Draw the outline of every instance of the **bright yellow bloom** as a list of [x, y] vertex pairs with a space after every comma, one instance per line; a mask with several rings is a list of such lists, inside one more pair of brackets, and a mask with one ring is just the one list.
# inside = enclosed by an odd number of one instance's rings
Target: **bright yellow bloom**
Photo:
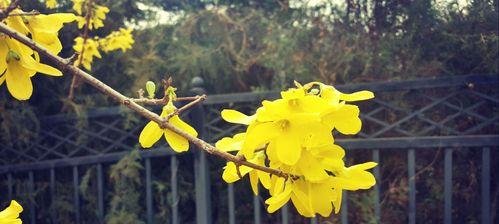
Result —
[[[188, 140], [172, 131], [168, 129], [162, 129], [155, 121], [150, 121], [144, 128], [141, 133], [139, 137], [139, 141], [140, 145], [144, 148], [150, 148], [164, 135], [167, 142], [174, 151], [179, 152], [183, 152], [189, 150], [189, 144]], [[197, 131], [188, 124], [181, 120], [178, 115], [174, 115], [167, 121], [174, 126], [184, 131], [190, 135], [195, 137], [198, 135]], [[160, 116], [164, 118], [173, 113], [176, 109], [171, 100], [167, 105], [163, 107], [163, 110]]]
[[19, 217], [20, 214], [23, 210], [22, 206], [17, 202], [14, 200], [12, 200], [10, 204], [7, 208], [0, 212], [0, 223], [3, 224], [22, 224], [22, 220]]
[[57, 0], [46, 0], [45, 4], [48, 9], [52, 9], [56, 8], [57, 4]]
[[[93, 9], [91, 13], [90, 22], [88, 25], [88, 29], [92, 30], [100, 28], [104, 26], [103, 20], [107, 19], [106, 18], [106, 14], [110, 11], [108, 10], [110, 9], [105, 6], [98, 5], [94, 4]], [[85, 26], [86, 22], [86, 16], [79, 16], [77, 18], [78, 24], [78, 28], [81, 29]], [[78, 12], [75, 8], [75, 12], [76, 11], [81, 15], [81, 4]], [[74, 8], [76, 4], [72, 7]]]
[[[93, 60], [94, 57], [101, 58], [102, 58], [98, 48], [99, 48], [98, 41], [93, 39], [87, 39], [85, 43], [84, 39], [82, 37], [79, 37], [75, 38], [75, 44], [73, 47], [74, 50], [79, 53], [78, 58], [75, 63], [76, 67], [80, 65], [80, 61], [87, 70], [91, 70], [91, 64]], [[82, 45], [85, 44], [84, 46]]]
[[13, 97], [19, 100], [27, 100], [32, 96], [33, 88], [31, 78], [33, 76], [38, 72], [53, 76], [62, 76], [62, 73], [58, 70], [50, 66], [40, 63], [32, 57], [33, 51], [26, 46], [16, 41], [4, 36], [0, 36], [0, 58], [4, 59], [0, 64], [0, 85], [5, 81], [9, 91]]
[[335, 213], [339, 212], [341, 205], [342, 190], [351, 190], [368, 189], [373, 186], [376, 182], [374, 175], [367, 171], [366, 170], [374, 167], [378, 164], [374, 162], [368, 162], [366, 163], [359, 164], [349, 167], [344, 167], [340, 170], [334, 171], [335, 176], [330, 178], [330, 182], [335, 189], [335, 193], [338, 200], [334, 201], [333, 202], [335, 209]]
[[82, 6], [85, 0], [71, 0], [73, 3], [73, 8], [72, 6], [73, 10], [75, 10], [79, 16], [80, 15], [82, 14]]
[[317, 214], [327, 217], [332, 211], [339, 212], [341, 201], [342, 190], [350, 190], [367, 189], [375, 184], [374, 176], [366, 170], [377, 165], [372, 162], [346, 167], [344, 162], [345, 150], [334, 143], [332, 131], [336, 130], [344, 134], [355, 134], [360, 131], [361, 125], [358, 107], [346, 103], [373, 98], [374, 94], [368, 91], [362, 91], [350, 94], [341, 93], [333, 87], [316, 82], [304, 85], [296, 83], [297, 87], [281, 92], [281, 98], [273, 101], [264, 101], [254, 114], [249, 116], [234, 110], [223, 110], [221, 114], [223, 119], [229, 122], [248, 126], [245, 133], [240, 133], [231, 138], [227, 136], [216, 143], [216, 147], [226, 152], [237, 151], [237, 155], [243, 155], [249, 162], [262, 166], [266, 166], [291, 175], [287, 180], [275, 175], [260, 178], [260, 171], [244, 166], [238, 167], [232, 162], [227, 163], [222, 178], [229, 183], [234, 182], [249, 173], [251, 185], [255, 195], [259, 180], [268, 189], [271, 196], [265, 203], [269, 205], [267, 209], [271, 213], [277, 210], [290, 200], [301, 215], [311, 218]]
[[[31, 79], [33, 75], [38, 72], [54, 76], [63, 76], [60, 71], [52, 67], [39, 62], [40, 59], [38, 54], [23, 44], [2, 34], [0, 38], [0, 85], [6, 82], [9, 91], [13, 97], [19, 100], [28, 100], [32, 94], [33, 90]], [[45, 47], [51, 53], [57, 54], [61, 51], [62, 47], [61, 43], [58, 37], [58, 33], [65, 23], [75, 20], [75, 15], [67, 13], [56, 13], [58, 14], [45, 15], [41, 14], [32, 16], [10, 16], [2, 22], [11, 28], [25, 35], [30, 35], [38, 43]], [[12, 13], [24, 13], [21, 9], [16, 9]], [[2, 5], [5, 5], [6, 1], [2, 1]]]
[[58, 37], [58, 33], [65, 23], [73, 22], [76, 18], [75, 14], [69, 13], [54, 13], [56, 14], [44, 15], [43, 14], [39, 15], [26, 17], [26, 24], [34, 40], [49, 50], [52, 54], [58, 54], [62, 49], [62, 45]]
[[132, 29], [128, 29], [120, 28], [119, 31], [115, 31], [110, 34], [107, 36], [99, 40], [99, 43], [102, 48], [103, 51], [107, 52], [115, 50], [120, 49], [124, 52], [129, 49], [131, 49], [134, 42], [134, 41], [132, 34], [131, 35]]
[[[253, 169], [249, 167], [243, 166], [237, 167], [235, 163], [229, 161], [224, 169], [222, 177], [227, 183], [232, 183], [240, 179], [239, 174], [242, 177], [249, 173], [251, 186], [253, 191], [255, 195], [258, 195], [258, 184], [260, 181], [267, 190], [270, 186], [270, 176], [268, 173]], [[245, 139], [245, 133], [238, 133], [232, 138], [226, 137], [217, 142], [215, 146], [219, 149], [227, 152], [240, 150]], [[248, 160], [249, 162], [263, 166], [265, 166], [265, 160], [266, 156], [262, 151], [255, 153], [252, 159]]]

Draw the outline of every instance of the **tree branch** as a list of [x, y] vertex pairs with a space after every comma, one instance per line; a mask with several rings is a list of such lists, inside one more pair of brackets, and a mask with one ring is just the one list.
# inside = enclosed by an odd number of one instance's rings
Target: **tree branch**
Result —
[[70, 64], [67, 59], [62, 58], [49, 52], [46, 48], [38, 44], [31, 39], [10, 28], [4, 24], [0, 22], [0, 31], [24, 44], [33, 50], [45, 56], [50, 60], [55, 63], [56, 67], [74, 76], [77, 76], [94, 87], [104, 94], [110, 97], [146, 118], [155, 122], [162, 127], [168, 129], [185, 138], [199, 149], [222, 158], [228, 161], [234, 162], [238, 165], [243, 165], [249, 167], [287, 179], [290, 177], [294, 178], [297, 176], [285, 173], [279, 170], [255, 164], [239, 158], [227, 152], [220, 150], [201, 139], [190, 135], [184, 131], [172, 125], [165, 119], [143, 107], [129, 98], [77, 67]]
[[17, 8], [19, 1], [20, 0], [13, 0], [7, 8], [3, 10], [0, 10], [0, 21], [8, 17], [11, 12], [15, 9]]

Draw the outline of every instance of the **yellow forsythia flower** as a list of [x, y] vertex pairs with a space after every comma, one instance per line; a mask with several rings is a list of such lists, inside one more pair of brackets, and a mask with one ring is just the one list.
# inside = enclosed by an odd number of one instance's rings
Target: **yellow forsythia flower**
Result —
[[[189, 150], [189, 144], [188, 140], [181, 136], [168, 129], [161, 129], [159, 125], [155, 121], [150, 121], [144, 128], [140, 134], [139, 141], [140, 145], [144, 148], [150, 148], [164, 135], [167, 142], [174, 151], [179, 152], [183, 152]], [[198, 135], [197, 131], [192, 127], [188, 124], [181, 120], [179, 116], [177, 115], [171, 117], [167, 122], [195, 137]], [[164, 118], [173, 113], [176, 109], [176, 108], [171, 101], [164, 107], [160, 116]]]
[[80, 15], [82, 14], [82, 4], [83, 4], [85, 0], [72, 0], [73, 4], [73, 8], [72, 6], [73, 10], [75, 10], [79, 16]]
[[264, 188], [269, 190], [271, 197], [265, 201], [268, 212], [274, 212], [290, 200], [302, 216], [312, 217], [318, 214], [327, 217], [334, 210], [338, 214], [341, 203], [341, 195], [343, 190], [350, 190], [367, 189], [375, 184], [374, 176], [366, 170], [375, 167], [376, 163], [370, 162], [349, 167], [345, 167], [343, 160], [345, 155], [345, 150], [334, 143], [332, 133], [333, 129], [344, 134], [355, 134], [360, 131], [361, 125], [358, 107], [346, 103], [373, 98], [374, 94], [368, 91], [362, 91], [351, 94], [345, 94], [338, 91], [334, 87], [316, 82], [303, 85], [296, 83], [297, 87], [281, 92], [281, 98], [273, 101], [264, 101], [254, 115], [248, 116], [234, 110], [223, 110], [221, 114], [223, 119], [229, 122], [247, 125], [246, 132], [237, 134], [233, 137], [225, 137], [216, 143], [216, 147], [227, 152], [234, 151], [243, 156], [249, 161], [256, 164], [269, 167], [293, 175], [286, 180], [275, 175], [265, 176], [261, 172], [245, 166], [237, 167], [233, 162], [228, 162], [222, 177], [226, 182], [231, 183], [236, 181], [246, 174], [250, 173], [250, 180], [254, 193], [258, 194], [258, 180], [262, 183]]
[[25, 18], [27, 27], [33, 38], [36, 42], [47, 48], [50, 52], [54, 54], [58, 54], [62, 49], [62, 45], [58, 37], [58, 33], [65, 23], [73, 22], [76, 18], [75, 14], [69, 13], [54, 13], [56, 14], [30, 16]]
[[[110, 11], [108, 10], [110, 9], [105, 6], [98, 5], [94, 4], [93, 9], [91, 13], [90, 22], [88, 26], [89, 29], [91, 30], [100, 28], [104, 26], [103, 20], [107, 19], [106, 18], [106, 14]], [[87, 21], [86, 20], [86, 16], [79, 16], [77, 17], [78, 25], [79, 29], [82, 29], [85, 25]], [[80, 7], [80, 11], [81, 13], [81, 5]], [[79, 12], [77, 11], [79, 15], [80, 14]]]
[[[79, 53], [78, 58], [75, 62], [75, 65], [78, 66], [80, 65], [80, 61], [87, 70], [91, 70], [91, 64], [93, 60], [94, 57], [101, 58], [103, 58], [102, 57], [99, 51], [99, 45], [97, 40], [92, 39], [88, 39], [87, 38], [86, 43], [82, 37], [79, 37], [75, 38], [75, 44], [73, 47], [74, 50]], [[85, 45], [83, 47], [84, 41]]]
[[132, 29], [128, 29], [120, 28], [119, 31], [115, 31], [105, 37], [100, 39], [99, 43], [103, 51], [107, 52], [119, 49], [121, 49], [124, 53], [127, 49], [131, 49], [134, 42], [134, 41], [132, 34], [131, 35]]
[[10, 204], [7, 208], [0, 212], [0, 223], [3, 224], [22, 224], [22, 222], [20, 218], [19, 219], [19, 215], [23, 210], [22, 206], [14, 200], [12, 200]]
[[[38, 54], [23, 44], [5, 35], [0, 34], [0, 85], [6, 82], [8, 90], [13, 97], [19, 100], [27, 100], [32, 96], [33, 88], [31, 78], [38, 72], [54, 76], [63, 76], [60, 71], [50, 66], [40, 63]], [[67, 13], [57, 13], [55, 14], [45, 15], [43, 14], [23, 17], [21, 16], [10, 16], [2, 22], [11, 28], [25, 35], [30, 35], [38, 43], [46, 48], [50, 53], [57, 54], [62, 50], [62, 46], [58, 37], [58, 33], [65, 23], [71, 22], [75, 20], [75, 15]], [[24, 13], [21, 9], [16, 9], [12, 13]], [[2, 4], [6, 3], [3, 0]]]
[[56, 8], [57, 4], [57, 1], [55, 0], [46, 0], [45, 4], [47, 8], [52, 9]]

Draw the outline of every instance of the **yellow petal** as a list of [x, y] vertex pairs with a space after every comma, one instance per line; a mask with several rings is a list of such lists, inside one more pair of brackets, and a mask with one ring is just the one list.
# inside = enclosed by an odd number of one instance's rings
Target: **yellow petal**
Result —
[[294, 206], [300, 215], [304, 216], [305, 217], [314, 217], [315, 215], [308, 206], [298, 199], [298, 198], [295, 194], [291, 194], [291, 200]]
[[302, 153], [300, 160], [298, 163], [298, 167], [301, 172], [304, 176], [307, 181], [314, 182], [319, 182], [324, 180], [328, 178], [329, 176], [328, 174], [323, 167], [322, 167], [320, 162], [309, 153], [305, 150]]
[[269, 122], [265, 123], [256, 123], [249, 126], [246, 133], [246, 139], [244, 142], [242, 150], [241, 148], [241, 153], [248, 159], [252, 157], [254, 150], [269, 142], [271, 139], [280, 134], [280, 129], [275, 123], [277, 122]]
[[236, 151], [241, 150], [245, 137], [246, 133], [238, 133], [231, 138], [231, 137], [225, 137], [220, 140], [216, 142], [215, 147], [221, 150], [228, 152], [232, 151]]
[[24, 56], [23, 55], [22, 60], [20, 60], [22, 66], [28, 69], [36, 71], [47, 75], [58, 76], [62, 76], [62, 72], [57, 69], [47, 65], [40, 63], [35, 60], [30, 56]]
[[186, 132], [190, 135], [194, 137], [197, 137], [198, 134], [196, 130], [191, 126], [182, 120], [177, 116], [174, 116], [170, 118], [169, 123], [170, 123], [176, 127]]
[[301, 155], [302, 148], [301, 145], [302, 139], [300, 135], [293, 131], [285, 132], [280, 136], [276, 138], [276, 147], [277, 157], [279, 161], [287, 165], [293, 165], [297, 163]]
[[271, 177], [271, 185], [269, 193], [272, 195], [275, 195], [283, 191], [284, 183], [285, 185], [285, 180], [284, 178], [273, 175]]
[[238, 111], [229, 109], [224, 109], [223, 111], [222, 109], [221, 115], [224, 120], [228, 122], [233, 123], [248, 125], [254, 121], [256, 117], [254, 115], [252, 116], [248, 116]]
[[333, 200], [333, 204], [335, 212], [335, 214], [338, 214], [340, 210], [342, 202], [342, 192], [341, 188], [335, 188], [337, 189], [333, 189], [334, 195], [337, 197], [335, 198], [337, 199]]
[[184, 152], [188, 150], [189, 148], [189, 144], [188, 140], [181, 136], [168, 129], [165, 129], [164, 132], [165, 138], [167, 142], [172, 149], [177, 152]]
[[332, 188], [329, 188], [327, 184], [312, 184], [312, 190], [308, 193], [310, 193], [310, 199], [313, 210], [318, 213], [324, 217], [329, 217], [332, 211], [332, 206], [330, 198], [326, 195], [332, 195], [333, 193], [331, 189]]
[[314, 212], [310, 204], [309, 196], [309, 192], [306, 185], [305, 181], [297, 180], [299, 181], [294, 182], [292, 186], [293, 186], [293, 190], [291, 199], [298, 212], [302, 215], [307, 217], [311, 217], [315, 216]]
[[270, 187], [270, 174], [265, 172], [257, 171], [258, 173], [258, 177], [263, 186], [267, 189], [271, 188]]
[[19, 100], [26, 100], [30, 98], [32, 94], [33, 90], [32, 82], [31, 81], [30, 76], [33, 71], [23, 68], [19, 63], [14, 61], [8, 64], [6, 73], [4, 74], [6, 77], [6, 81], [7, 87], [9, 91], [13, 97]]
[[[237, 173], [237, 168], [234, 162], [228, 162], [224, 169], [224, 171], [222, 175], [223, 180], [227, 182], [228, 183], [232, 183], [239, 180], [240, 178], [238, 174]], [[244, 166], [240, 166], [239, 169], [241, 176], [243, 176], [253, 170], [253, 168], [248, 167]]]
[[252, 190], [255, 195], [258, 195], [258, 171], [256, 170], [254, 170], [249, 173], [250, 178], [250, 182]]
[[340, 93], [340, 100], [349, 101], [349, 102], [367, 100], [373, 98], [374, 98], [374, 93], [373, 93], [369, 91], [360, 91], [358, 92], [352, 93], [350, 94]]
[[280, 208], [290, 200], [292, 187], [289, 185], [291, 184], [286, 184], [286, 186], [285, 190], [274, 196], [273, 196], [264, 202], [270, 206], [266, 209], [269, 213], [273, 213], [274, 212]]
[[323, 116], [323, 121], [327, 124], [332, 125], [340, 132], [344, 134], [357, 134], [360, 130], [362, 125], [361, 121], [358, 116], [359, 116], [359, 108], [354, 105], [345, 105], [336, 111], [331, 112]]
[[142, 147], [145, 148], [149, 148], [160, 139], [163, 134], [163, 131], [156, 122], [150, 121], [144, 128], [140, 134], [139, 138], [139, 142]]
[[[0, 76], [3, 75], [3, 74], [7, 67], [6, 58], [7, 58], [8, 50], [6, 43], [4, 40], [0, 39]], [[4, 76], [3, 78], [5, 78]], [[1, 80], [1, 77], [0, 79]], [[1, 85], [1, 82], [0, 83]]]
[[1, 223], [10, 224], [20, 224], [23, 222], [19, 219], [19, 215], [23, 210], [22, 206], [14, 200], [12, 200], [9, 206], [4, 210], [0, 212], [0, 221]]

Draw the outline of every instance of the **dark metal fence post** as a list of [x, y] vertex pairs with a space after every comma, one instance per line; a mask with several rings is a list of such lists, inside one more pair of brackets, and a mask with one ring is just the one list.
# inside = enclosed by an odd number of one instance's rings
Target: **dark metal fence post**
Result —
[[[206, 153], [201, 150], [194, 150], [194, 157], [195, 155], [194, 164], [195, 180], [196, 202], [196, 222], [199, 224], [212, 224], [211, 211], [210, 184], [209, 175], [209, 165], [206, 157]], [[204, 109], [202, 105], [197, 105], [191, 109], [190, 116], [192, 124], [199, 134], [198, 137], [202, 138], [204, 134], [204, 121], [205, 117], [204, 113]], [[194, 77], [191, 82], [192, 89], [190, 94], [199, 95], [205, 94], [205, 90], [202, 88], [204, 81], [199, 77]]]

